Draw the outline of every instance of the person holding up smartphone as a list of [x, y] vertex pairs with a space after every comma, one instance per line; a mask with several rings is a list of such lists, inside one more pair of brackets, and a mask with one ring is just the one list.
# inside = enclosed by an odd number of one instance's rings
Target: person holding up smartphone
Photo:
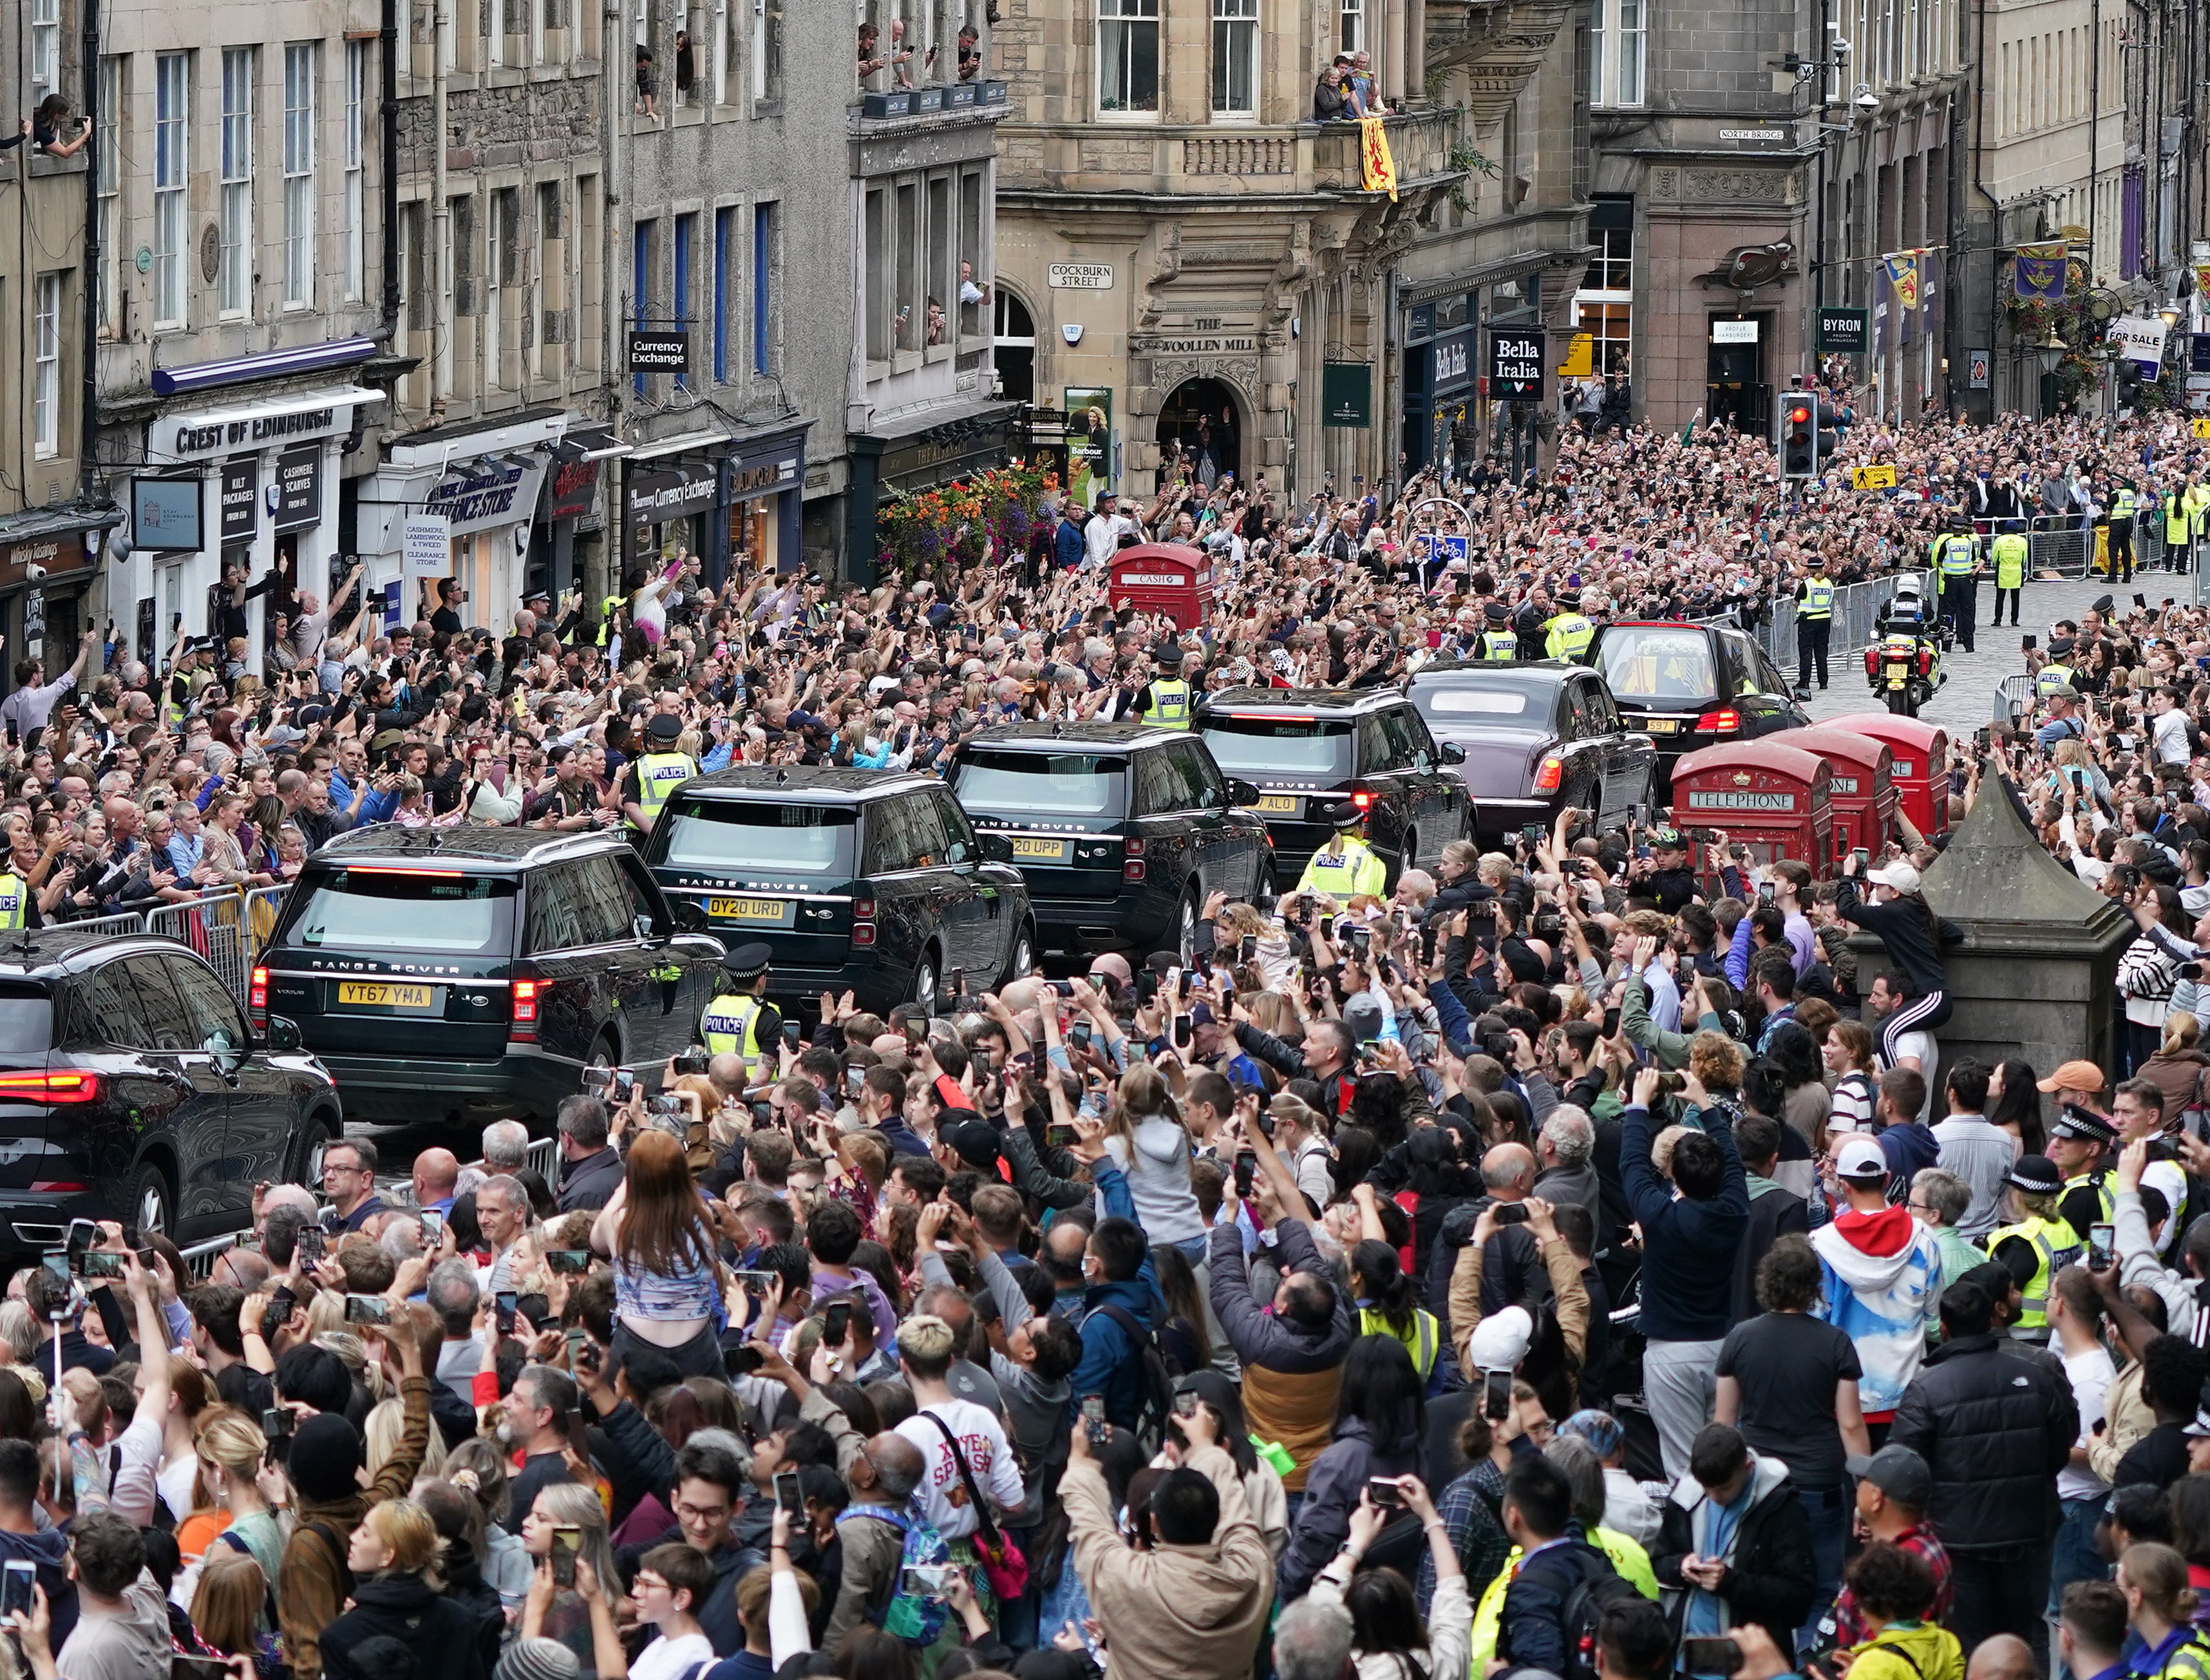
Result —
[[1424, 1619], [1426, 1640], [1423, 1650], [1389, 1644], [1353, 1647], [1352, 1663], [1362, 1665], [1368, 1658], [1397, 1657], [1409, 1671], [1414, 1661], [1434, 1665], [1428, 1671], [1440, 1676], [1462, 1673], [1470, 1654], [1473, 1606], [1457, 1549], [1422, 1481], [1416, 1476], [1408, 1475], [1386, 1481], [1398, 1502], [1392, 1508], [1374, 1502], [1375, 1486], [1362, 1493], [1359, 1507], [1351, 1515], [1349, 1538], [1344, 1547], [1315, 1579], [1308, 1598], [1322, 1604], [1342, 1604], [1356, 1570], [1384, 1532], [1411, 1521], [1418, 1523], [1419, 1537], [1434, 1562], [1434, 1594]]

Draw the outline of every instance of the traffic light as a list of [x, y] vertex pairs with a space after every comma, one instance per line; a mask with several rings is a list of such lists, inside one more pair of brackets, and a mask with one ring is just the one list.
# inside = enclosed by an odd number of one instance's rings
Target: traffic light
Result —
[[1839, 414], [1826, 408], [1822, 397], [1814, 395], [1813, 398], [1814, 438], [1814, 474], [1826, 469], [1839, 452], [1840, 446], [1839, 432], [1836, 428]]
[[1815, 396], [1796, 390], [1787, 395], [1783, 410], [1780, 444], [1782, 480], [1809, 480], [1817, 477], [1819, 408]]

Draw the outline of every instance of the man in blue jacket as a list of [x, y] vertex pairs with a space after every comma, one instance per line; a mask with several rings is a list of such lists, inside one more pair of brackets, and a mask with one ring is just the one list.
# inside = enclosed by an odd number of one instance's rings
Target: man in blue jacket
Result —
[[1102, 1396], [1107, 1420], [1132, 1432], [1138, 1424], [1144, 1398], [1144, 1370], [1138, 1339], [1150, 1337], [1156, 1326], [1153, 1307], [1158, 1293], [1146, 1236], [1136, 1219], [1133, 1196], [1122, 1173], [1103, 1150], [1102, 1132], [1078, 1139], [1071, 1152], [1090, 1160], [1093, 1180], [1108, 1213], [1092, 1230], [1084, 1253], [1084, 1293], [1081, 1357], [1070, 1379], [1070, 1405], [1076, 1417], [1085, 1397]]
[[1054, 535], [1054, 559], [1060, 571], [1071, 572], [1080, 569], [1084, 556], [1085, 547], [1083, 527], [1086, 511], [1071, 496], [1066, 501]]
[[1712, 1413], [1718, 1353], [1729, 1326], [1734, 1258], [1750, 1218], [1746, 1176], [1725, 1112], [1712, 1104], [1691, 1074], [1683, 1092], [1699, 1109], [1706, 1130], [1681, 1138], [1670, 1161], [1670, 1181], [1653, 1165], [1651, 1154], [1655, 1128], [1649, 1106], [1658, 1090], [1658, 1070], [1645, 1067], [1637, 1074], [1631, 1103], [1622, 1116], [1621, 1159], [1625, 1190], [1643, 1242], [1641, 1327], [1645, 1338], [1645, 1391], [1669, 1478], [1677, 1479], [1688, 1467], [1693, 1441]]

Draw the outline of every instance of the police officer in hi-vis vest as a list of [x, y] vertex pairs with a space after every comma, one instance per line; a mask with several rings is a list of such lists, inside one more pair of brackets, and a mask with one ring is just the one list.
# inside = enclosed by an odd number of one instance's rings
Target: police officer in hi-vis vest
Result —
[[1354, 895], [1362, 893], [1380, 897], [1386, 892], [1386, 866], [1356, 831], [1363, 825], [1367, 813], [1350, 801], [1325, 807], [1325, 813], [1337, 830], [1333, 839], [1313, 855], [1295, 890], [1295, 894], [1319, 893], [1330, 896], [1340, 905], [1347, 905]]
[[2108, 509], [2107, 529], [2108, 575], [2113, 583], [2129, 581], [2133, 574], [2135, 522], [2140, 499], [2130, 479], [2121, 478]]
[[1476, 656], [1481, 661], [1493, 662], [1510, 662], [1519, 658], [1519, 638], [1509, 627], [1510, 610], [1501, 601], [1491, 600], [1484, 605], [1483, 613], [1486, 626], [1478, 638]]
[[649, 749], [636, 761], [624, 778], [623, 804], [633, 837], [640, 844], [649, 836], [669, 796], [680, 786], [700, 773], [697, 763], [688, 755], [673, 749], [684, 729], [681, 718], [663, 712], [650, 717], [646, 728]]
[[2029, 554], [2029, 542], [2025, 534], [2009, 529], [1993, 538], [1990, 551], [1995, 573], [1995, 603], [1991, 627], [2001, 626], [2005, 595], [2009, 597], [2014, 627], [2020, 624], [2020, 602]]
[[1828, 687], [1828, 662], [1834, 589], [1823, 556], [1814, 556], [1809, 575], [1797, 583], [1796, 618], [1799, 659], [1796, 688], [1800, 698], [1810, 698], [1810, 682], [1814, 662], [1819, 690], [1823, 691]]
[[1156, 644], [1152, 653], [1156, 674], [1131, 702], [1131, 716], [1156, 727], [1186, 731], [1191, 728], [1194, 695], [1191, 685], [1181, 678], [1185, 653], [1178, 644], [1170, 640]]
[[1980, 569], [1980, 541], [1962, 519], [1953, 519], [1948, 530], [1935, 539], [1929, 553], [1939, 577], [1941, 618], [1950, 622], [1956, 643], [1968, 651], [1973, 651], [1978, 576]]
[[725, 980], [700, 1017], [697, 1036], [710, 1055], [735, 1055], [745, 1060], [747, 1083], [756, 1083], [773, 1075], [779, 1067], [778, 1052], [782, 1035], [782, 1022], [778, 1009], [764, 997], [771, 952], [766, 943], [753, 942], [734, 948], [722, 961]]

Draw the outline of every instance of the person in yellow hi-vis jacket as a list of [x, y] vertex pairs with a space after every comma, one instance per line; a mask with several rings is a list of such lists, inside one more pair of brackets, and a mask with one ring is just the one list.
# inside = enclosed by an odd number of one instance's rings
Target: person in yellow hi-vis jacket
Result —
[[1338, 903], [1347, 904], [1355, 894], [1368, 893], [1379, 897], [1386, 892], [1386, 872], [1385, 864], [1356, 831], [1362, 827], [1367, 813], [1354, 803], [1346, 801], [1328, 807], [1327, 813], [1337, 831], [1327, 844], [1312, 855], [1295, 888], [1296, 894], [1321, 893], [1332, 897]]

